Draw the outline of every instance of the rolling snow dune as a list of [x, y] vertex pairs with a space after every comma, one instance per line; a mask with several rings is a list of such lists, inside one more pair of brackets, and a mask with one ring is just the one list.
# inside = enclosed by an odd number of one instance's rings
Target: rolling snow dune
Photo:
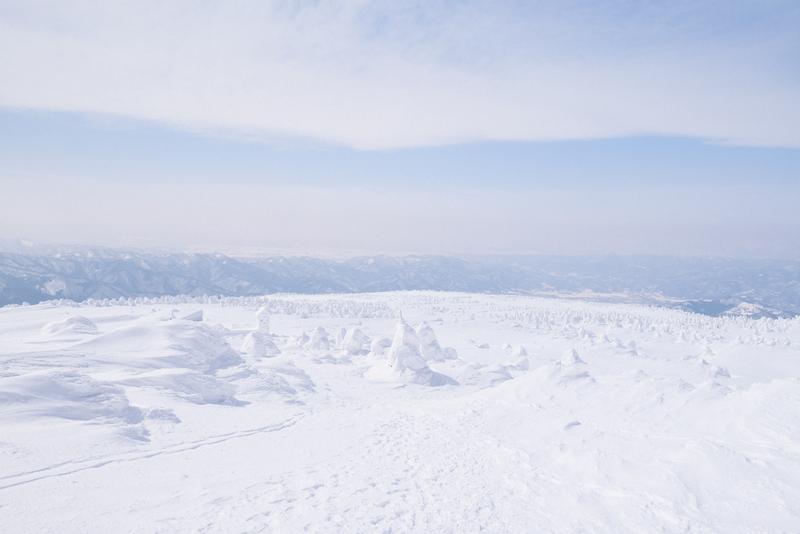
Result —
[[396, 293], [209, 298], [166, 297], [84, 304], [56, 303], [0, 308], [0, 531], [7, 532], [560, 532], [795, 532], [800, 530], [800, 319], [717, 317], [643, 306], [462, 293], [400, 292]]

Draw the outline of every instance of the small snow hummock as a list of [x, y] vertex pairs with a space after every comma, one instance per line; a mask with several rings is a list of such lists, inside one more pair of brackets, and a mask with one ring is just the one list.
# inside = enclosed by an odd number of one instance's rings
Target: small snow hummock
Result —
[[388, 361], [390, 366], [398, 370], [410, 370], [414, 371], [427, 369], [427, 365], [421, 353], [419, 339], [414, 329], [400, 317], [395, 328], [395, 332], [392, 343], [388, 352]]
[[71, 334], [94, 334], [98, 332], [97, 326], [90, 319], [78, 315], [74, 315], [60, 321], [55, 321], [44, 325], [41, 330], [43, 334], [48, 335]]
[[196, 322], [202, 322], [204, 318], [203, 309], [192, 312], [182, 318], [185, 320]]
[[256, 330], [263, 334], [270, 334], [270, 319], [268, 309], [263, 305], [256, 313], [257, 325]]
[[436, 361], [444, 359], [442, 349], [433, 330], [427, 322], [423, 322], [416, 328], [416, 335], [419, 341], [421, 352], [424, 359]]
[[303, 332], [299, 335], [290, 338], [286, 345], [287, 347], [292, 348], [303, 348], [309, 342], [310, 338], [307, 333]]
[[241, 347], [241, 352], [256, 358], [274, 356], [280, 354], [280, 350], [272, 339], [271, 335], [262, 333], [258, 331], [252, 331], [246, 335]]
[[520, 358], [529, 356], [528, 355], [528, 353], [526, 349], [523, 345], [520, 345], [513, 349], [513, 350], [511, 354], [512, 356]]
[[379, 338], [375, 338], [371, 341], [370, 345], [369, 356], [375, 357], [379, 357], [385, 354], [386, 349], [390, 347], [392, 343], [391, 340], [385, 337], [381, 337]]
[[340, 349], [343, 345], [344, 339], [347, 333], [347, 329], [343, 327], [337, 330], [335, 337], [335, 347]]
[[427, 322], [423, 322], [416, 328], [416, 334], [419, 340], [421, 353], [424, 359], [428, 361], [440, 361], [457, 358], [458, 356], [455, 350], [449, 347], [443, 349], [440, 345], [433, 329]]
[[586, 363], [580, 356], [576, 349], [574, 348], [565, 352], [560, 361], [561, 365], [567, 367], [571, 366], [584, 364]]
[[306, 343], [305, 348], [319, 350], [329, 350], [331, 345], [328, 333], [323, 326], [319, 326], [313, 330], [313, 331], [308, 342]]
[[530, 368], [530, 362], [527, 356], [522, 356], [508, 366], [517, 371], [528, 371]]
[[269, 330], [269, 316], [265, 307], [261, 307], [256, 314], [257, 322], [256, 329], [248, 333], [243, 341], [240, 351], [254, 358], [271, 357], [282, 353], [273, 340]]
[[387, 353], [387, 361], [389, 373], [391, 379], [432, 386], [454, 385], [458, 383], [448, 376], [438, 373], [429, 368], [422, 354], [420, 342], [416, 332], [401, 316], [396, 324], [394, 337]]
[[357, 355], [365, 352], [365, 346], [369, 345], [370, 339], [359, 328], [352, 328], [348, 329], [342, 340], [340, 347], [345, 353], [352, 355]]

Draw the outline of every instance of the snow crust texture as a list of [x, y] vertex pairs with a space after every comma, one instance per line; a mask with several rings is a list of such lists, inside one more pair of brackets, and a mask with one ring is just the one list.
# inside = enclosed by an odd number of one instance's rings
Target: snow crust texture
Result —
[[0, 307], [0, 532], [598, 532], [800, 532], [800, 319], [709, 317], [676, 310], [526, 297], [424, 292], [205, 299], [175, 297]]

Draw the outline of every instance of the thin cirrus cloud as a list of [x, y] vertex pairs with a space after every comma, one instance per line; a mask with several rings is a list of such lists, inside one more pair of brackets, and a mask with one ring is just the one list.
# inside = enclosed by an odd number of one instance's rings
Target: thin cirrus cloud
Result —
[[110, 114], [162, 122], [187, 129], [260, 138], [299, 137], [361, 149], [403, 148], [486, 140], [560, 140], [642, 135], [690, 136], [732, 144], [800, 147], [800, 80], [792, 67], [800, 50], [800, 8], [793, 2], [436, 2], [373, 2], [361, 1], [196, 3], [192, 2], [120, 1], [35, 2], [8, 0], [0, 8], [0, 107]]

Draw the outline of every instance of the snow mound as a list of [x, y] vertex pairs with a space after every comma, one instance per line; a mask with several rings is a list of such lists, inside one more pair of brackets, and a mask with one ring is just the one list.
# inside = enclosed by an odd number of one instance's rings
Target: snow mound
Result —
[[240, 351], [254, 358], [271, 357], [282, 353], [269, 334], [265, 334], [260, 331], [254, 331], [247, 334], [244, 339]]
[[347, 329], [341, 326], [336, 332], [335, 339], [334, 343], [336, 348], [341, 349], [343, 345], [345, 335], [347, 334]]
[[372, 340], [370, 344], [369, 356], [374, 357], [380, 357], [384, 356], [386, 351], [392, 344], [391, 340], [385, 337], [379, 337]]
[[191, 321], [196, 322], [202, 322], [204, 318], [204, 315], [203, 310], [197, 310], [183, 317], [183, 320]]
[[3, 415], [25, 416], [34, 415], [81, 421], [99, 420], [134, 424], [142, 421], [143, 415], [141, 410], [131, 405], [122, 388], [113, 384], [99, 381], [73, 371], [42, 371], [0, 379], [0, 405], [4, 405]]
[[123, 327], [98, 336], [91, 340], [77, 345], [85, 354], [85, 360], [115, 366], [115, 384], [137, 387], [169, 394], [195, 404], [242, 405], [235, 397], [236, 390], [235, 386], [217, 376], [221, 371], [245, 364], [241, 355], [232, 349], [224, 338], [226, 332], [218, 327], [212, 327], [203, 322], [180, 321], [140, 321], [130, 326]]
[[580, 356], [576, 349], [574, 348], [565, 352], [560, 360], [560, 364], [565, 367], [574, 367], [572, 366], [587, 364]]
[[420, 344], [420, 351], [423, 358], [428, 361], [442, 361], [448, 359], [454, 359], [458, 357], [455, 349], [449, 348], [442, 348], [439, 343], [432, 327], [427, 322], [423, 322], [416, 328], [416, 334]]
[[237, 391], [250, 400], [256, 398], [278, 397], [288, 404], [304, 404], [303, 393], [314, 393], [316, 388], [315, 384], [309, 375], [304, 370], [289, 362], [274, 359], [267, 362], [256, 370], [237, 380]]
[[700, 359], [700, 365], [705, 371], [707, 375], [711, 378], [731, 378], [731, 374], [727, 368], [721, 366], [715, 365], [711, 363], [705, 359]]
[[247, 334], [242, 344], [240, 351], [245, 354], [253, 358], [271, 357], [280, 354], [280, 350], [274, 342], [270, 333], [269, 322], [269, 315], [266, 307], [261, 307], [256, 314], [257, 323], [255, 330]]
[[180, 368], [202, 373], [212, 373], [219, 369], [243, 363], [242, 359], [216, 331], [204, 323], [173, 321], [175, 322], [142, 323], [123, 327], [100, 335], [77, 346], [88, 352], [89, 356], [100, 360], [121, 364], [132, 369], [141, 368]]
[[504, 381], [511, 380], [513, 376], [510, 371], [509, 366], [498, 364], [487, 367], [482, 373], [490, 386]]
[[727, 368], [719, 366], [714, 366], [712, 372], [714, 378], [729, 378], [731, 377], [730, 373]]
[[356, 355], [365, 353], [365, 347], [370, 343], [370, 339], [359, 328], [348, 329], [342, 340], [340, 347], [344, 352], [350, 355]]
[[310, 340], [310, 336], [304, 332], [297, 336], [290, 337], [285, 346], [288, 348], [304, 348]]
[[527, 357], [528, 353], [526, 349], [523, 345], [519, 345], [513, 349], [511, 355], [518, 358]]
[[217, 405], [240, 406], [246, 404], [236, 398], [236, 386], [213, 375], [177, 370], [165, 370], [146, 373], [120, 381], [121, 385], [151, 388], [163, 391], [194, 404], [201, 405]]
[[330, 350], [331, 344], [328, 332], [322, 326], [318, 326], [311, 334], [308, 340], [304, 346], [304, 348], [314, 350]]
[[367, 375], [372, 378], [393, 380], [430, 386], [453, 385], [458, 384], [455, 380], [443, 374], [436, 372], [429, 368], [421, 352], [420, 341], [415, 330], [400, 317], [396, 325], [394, 337], [387, 353], [387, 360], [374, 367]]
[[401, 318], [396, 325], [393, 339], [387, 355], [389, 365], [393, 368], [401, 371], [405, 370], [409, 370], [413, 371], [427, 369], [427, 364], [421, 353], [420, 342], [414, 329]]
[[270, 334], [270, 319], [268, 307], [262, 306], [256, 313], [257, 326], [256, 329], [259, 332], [263, 334]]
[[526, 356], [522, 356], [517, 359], [512, 363], [506, 366], [516, 371], [520, 371], [521, 372], [530, 370], [530, 359]]
[[74, 315], [60, 321], [56, 321], [45, 324], [41, 330], [42, 334], [51, 336], [69, 334], [96, 334], [98, 330], [94, 322], [84, 316]]
[[535, 380], [550, 384], [556, 384], [563, 387], [575, 387], [596, 384], [594, 377], [586, 370], [585, 364], [579, 364], [571, 366], [565, 366], [559, 360], [549, 365], [544, 365], [531, 370], [528, 374]]

